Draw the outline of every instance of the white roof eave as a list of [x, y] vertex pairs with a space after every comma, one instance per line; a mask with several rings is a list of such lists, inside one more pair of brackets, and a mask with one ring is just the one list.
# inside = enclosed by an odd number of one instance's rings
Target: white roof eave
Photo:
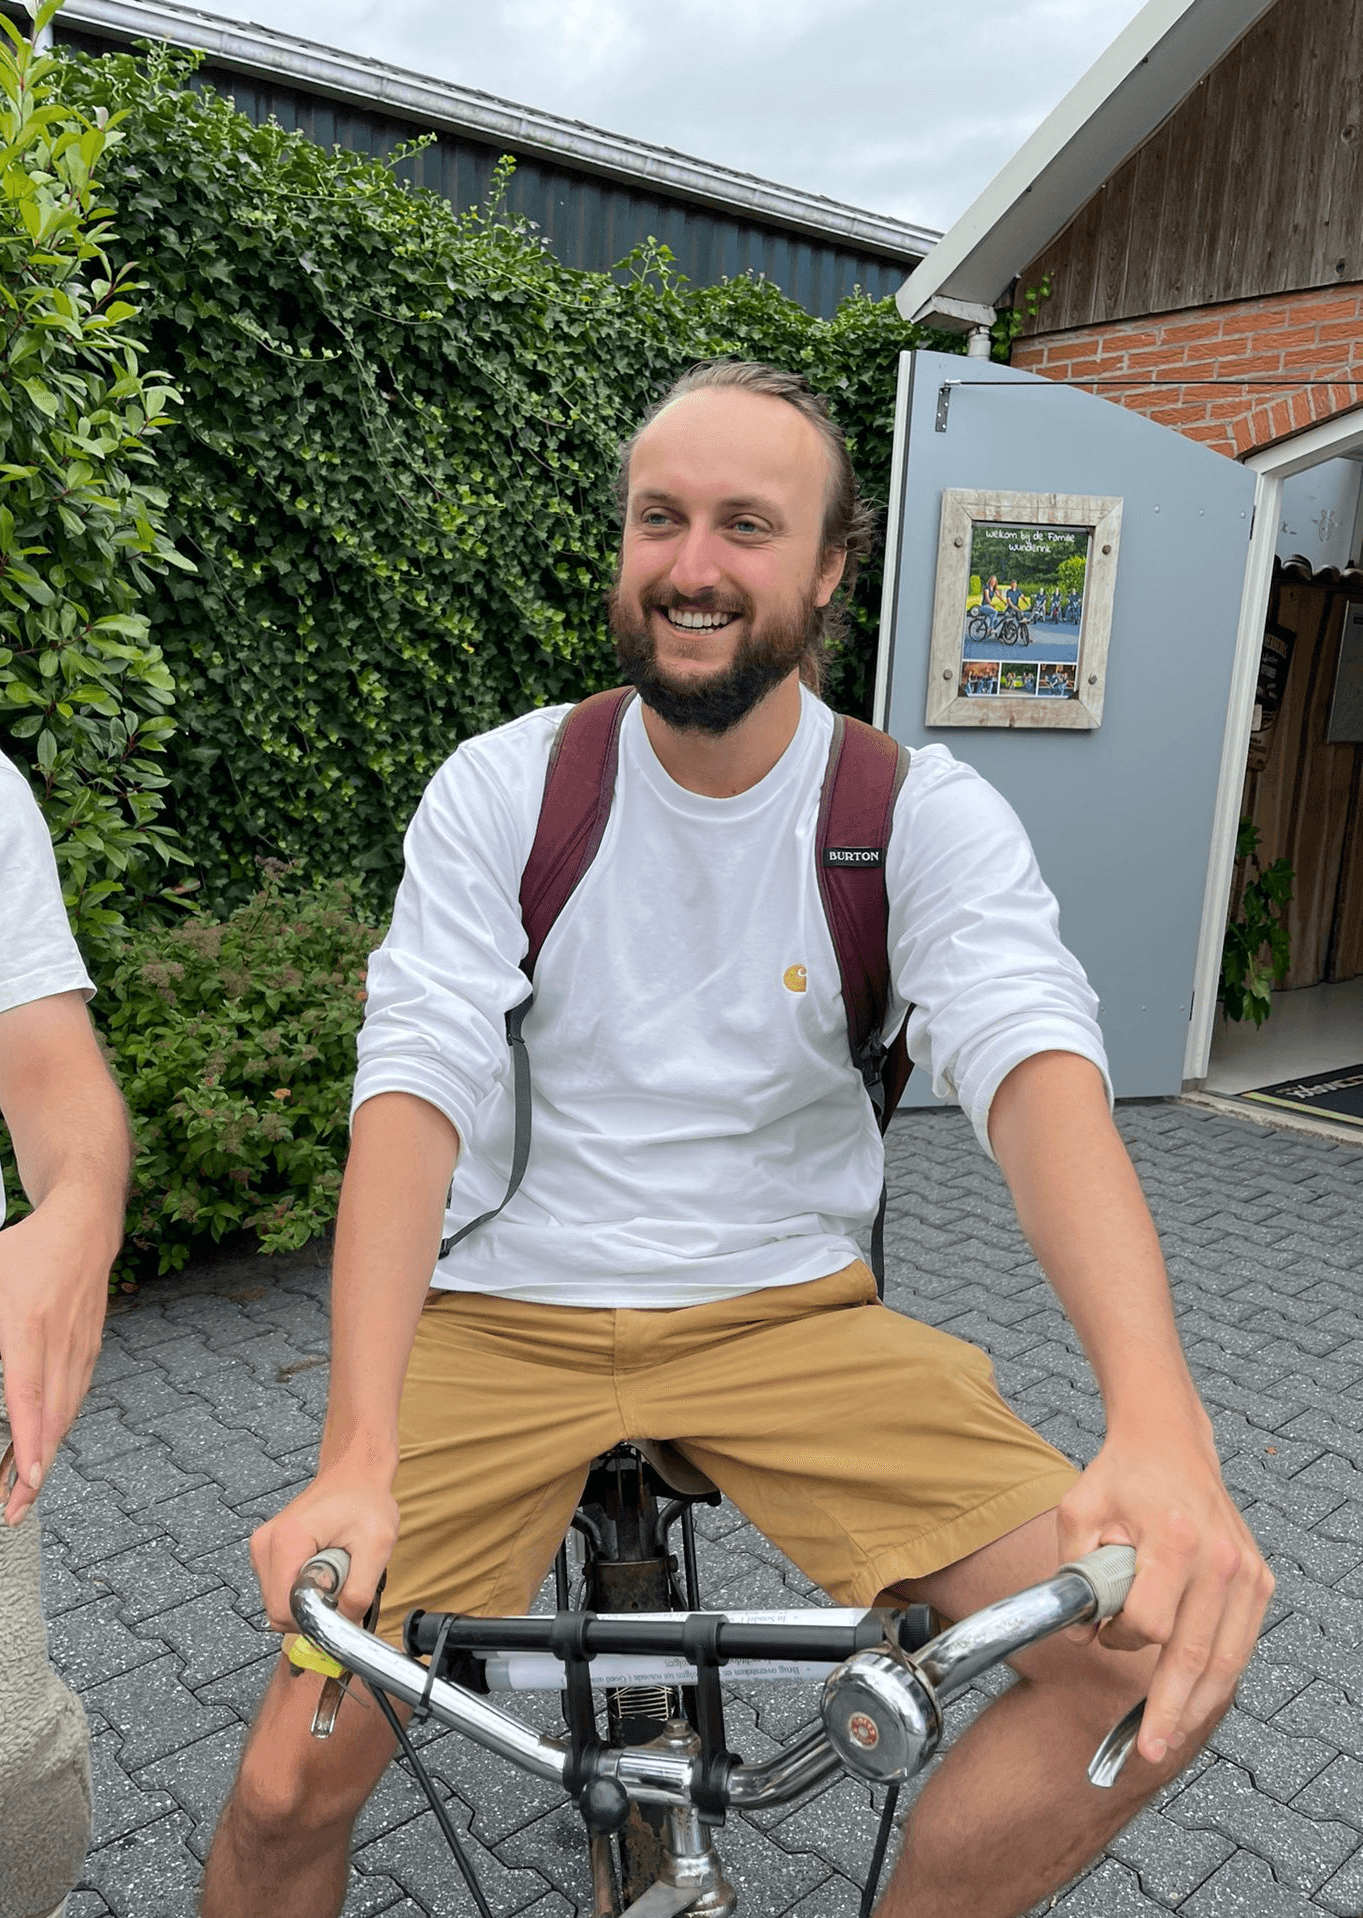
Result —
[[896, 296], [901, 313], [910, 321], [937, 314], [941, 323], [952, 324], [953, 308], [992, 310], [1017, 274], [1066, 226], [1093, 193], [1163, 121], [1276, 0], [1149, 0], [914, 271]]

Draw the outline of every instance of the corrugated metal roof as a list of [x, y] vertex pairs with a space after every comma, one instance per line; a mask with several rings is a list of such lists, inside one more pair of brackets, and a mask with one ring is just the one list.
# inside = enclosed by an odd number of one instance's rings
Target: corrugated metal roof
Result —
[[935, 230], [889, 218], [471, 89], [307, 42], [257, 24], [244, 24], [166, 0], [68, 0], [57, 21], [58, 34], [80, 27], [123, 44], [147, 38], [199, 50], [230, 72], [364, 108], [378, 108], [420, 130], [449, 131], [522, 156], [566, 163], [574, 170], [653, 191], [654, 195], [736, 215], [862, 254], [909, 263], [924, 256], [940, 236]]

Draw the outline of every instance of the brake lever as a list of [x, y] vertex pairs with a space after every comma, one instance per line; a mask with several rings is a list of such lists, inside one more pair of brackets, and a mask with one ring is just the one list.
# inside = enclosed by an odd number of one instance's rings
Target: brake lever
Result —
[[1088, 1766], [1088, 1778], [1095, 1787], [1107, 1789], [1114, 1785], [1136, 1742], [1147, 1701], [1142, 1697], [1110, 1731], [1099, 1746]]
[[[311, 1737], [327, 1739], [334, 1730], [341, 1703], [348, 1694], [352, 1675], [310, 1642], [294, 1634], [292, 1643], [286, 1642], [285, 1650], [296, 1676], [303, 1668], [318, 1671], [325, 1676], [311, 1723]], [[328, 1604], [334, 1606], [349, 1574], [350, 1557], [342, 1548], [331, 1548], [316, 1554], [300, 1571], [299, 1579], [306, 1579], [321, 1593]], [[377, 1595], [365, 1622], [368, 1626], [377, 1607]]]

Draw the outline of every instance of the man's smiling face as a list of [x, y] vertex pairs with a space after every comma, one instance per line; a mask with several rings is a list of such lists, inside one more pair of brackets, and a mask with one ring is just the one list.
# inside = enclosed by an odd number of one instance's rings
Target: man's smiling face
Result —
[[816, 429], [788, 402], [768, 395], [721, 388], [696, 390], [675, 401], [642, 431], [633, 449], [618, 581], [611, 599], [611, 622], [622, 670], [648, 704], [672, 725], [720, 733], [737, 723], [767, 692], [799, 666], [811, 628], [842, 576], [843, 553], [821, 554], [821, 536], [830, 474], [828, 454]]

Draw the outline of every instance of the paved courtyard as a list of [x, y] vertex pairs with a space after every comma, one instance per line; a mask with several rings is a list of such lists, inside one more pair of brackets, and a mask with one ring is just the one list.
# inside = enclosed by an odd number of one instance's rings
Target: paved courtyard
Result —
[[[1363, 1150], [1162, 1103], [1124, 1107], [1119, 1116], [1165, 1239], [1185, 1341], [1216, 1428], [1227, 1477], [1274, 1565], [1279, 1592], [1238, 1706], [1202, 1757], [1054, 1907], [1068, 1918], [1142, 1918], [1174, 1910], [1193, 1918], [1357, 1918], [1363, 1902]], [[52, 1656], [83, 1696], [92, 1724], [97, 1803], [94, 1848], [69, 1918], [189, 1918], [211, 1829], [272, 1659], [246, 1551], [249, 1532], [309, 1477], [326, 1393], [325, 1272], [308, 1257], [218, 1263], [144, 1292], [111, 1323], [92, 1393], [42, 1497]], [[1079, 1348], [1022, 1242], [1001, 1183], [956, 1113], [906, 1114], [892, 1131], [891, 1303], [984, 1345], [1012, 1402], [1057, 1445], [1082, 1462], [1099, 1444], [1101, 1409]], [[445, 1735], [427, 1741], [496, 1913], [566, 1918], [589, 1907], [577, 1822], [548, 1789]], [[729, 1822], [719, 1841], [748, 1918], [851, 1918], [875, 1825], [869, 1792], [844, 1780], [805, 1807]], [[472, 1912], [414, 1782], [391, 1769], [360, 1826], [347, 1918]], [[718, 1608], [787, 1604], [810, 1589], [729, 1507], [701, 1513], [706, 1601]], [[812, 1695], [756, 1688], [731, 1703], [731, 1742], [757, 1758], [809, 1716]], [[957, 1724], [987, 1701], [965, 1700]]]

